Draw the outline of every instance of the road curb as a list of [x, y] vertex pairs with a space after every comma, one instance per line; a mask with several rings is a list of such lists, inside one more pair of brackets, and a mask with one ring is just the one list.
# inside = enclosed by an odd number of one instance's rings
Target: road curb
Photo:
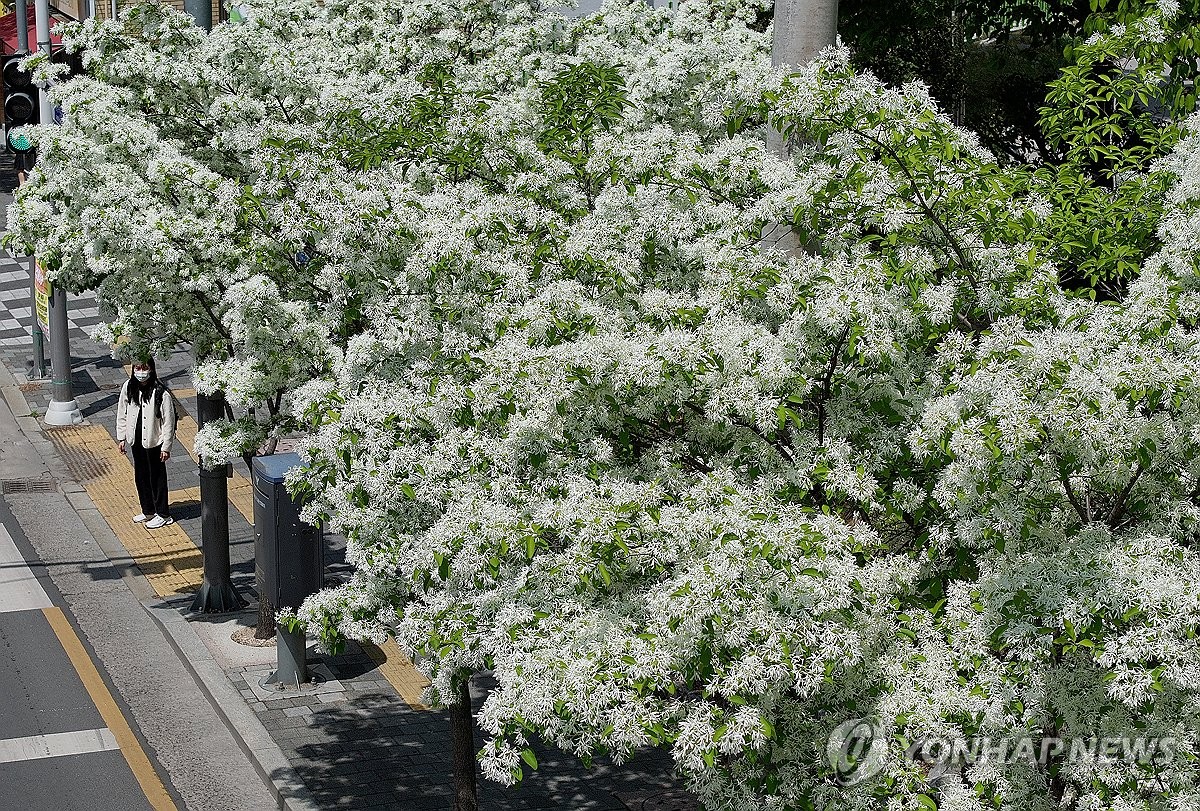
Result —
[[161, 628], [170, 643], [214, 708], [233, 732], [241, 747], [276, 798], [281, 811], [320, 811], [310, 792], [287, 760], [284, 754], [232, 684], [207, 647], [180, 612], [183, 601], [177, 599], [174, 605], [155, 598], [142, 601], [142, 606]]

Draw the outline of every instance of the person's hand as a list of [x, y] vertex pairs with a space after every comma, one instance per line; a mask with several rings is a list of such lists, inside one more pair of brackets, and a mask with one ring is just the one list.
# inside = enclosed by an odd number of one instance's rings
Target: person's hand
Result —
[[166, 462], [170, 457], [170, 452], [163, 450], [160, 454], [161, 461]]
[[126, 449], [126, 441], [121, 439], [118, 443], [119, 448], [122, 453], [125, 453]]

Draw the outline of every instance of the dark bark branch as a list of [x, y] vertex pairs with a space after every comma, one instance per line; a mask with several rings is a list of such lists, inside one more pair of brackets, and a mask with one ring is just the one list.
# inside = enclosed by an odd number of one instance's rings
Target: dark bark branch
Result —
[[827, 403], [831, 395], [832, 380], [836, 370], [842, 349], [848, 337], [851, 328], [848, 323], [843, 329], [835, 343], [826, 372], [822, 380], [820, 394], [814, 404], [817, 412], [817, 447], [824, 447], [827, 416]]
[[1106, 522], [1110, 528], [1115, 529], [1123, 518], [1128, 506], [1129, 497], [1133, 488], [1144, 471], [1143, 463], [1139, 462], [1133, 474], [1125, 487], [1119, 495], [1110, 513]]
[[1091, 518], [1088, 512], [1079, 500], [1070, 483], [1069, 477], [1064, 469], [1060, 469], [1059, 473], [1061, 485], [1063, 485], [1067, 498], [1078, 514], [1083, 524], [1087, 525], [1091, 522]]
[[217, 332], [227, 341], [231, 341], [231, 336], [225, 328], [217, 316], [211, 304], [203, 294], [197, 291], [190, 291], [201, 305]]

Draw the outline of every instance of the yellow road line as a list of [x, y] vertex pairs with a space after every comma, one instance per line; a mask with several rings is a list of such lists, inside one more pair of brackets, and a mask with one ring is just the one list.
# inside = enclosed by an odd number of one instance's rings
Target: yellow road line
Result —
[[150, 804], [156, 811], [177, 810], [176, 805], [101, 676], [63, 612], [57, 607], [49, 607], [42, 610], [107, 727], [112, 733], [124, 757]]
[[100, 513], [159, 596], [165, 596], [198, 590], [203, 578], [201, 552], [177, 523], [152, 531], [130, 520], [140, 509], [131, 465], [104, 427], [92, 425], [58, 428], [47, 428], [46, 432], [75, 478], [85, 489]]
[[430, 709], [421, 700], [424, 689], [430, 685], [429, 680], [416, 668], [408, 657], [399, 648], [394, 639], [389, 639], [381, 645], [377, 646], [367, 641], [360, 642], [360, 645], [370, 658], [377, 663], [379, 671], [412, 709], [421, 711]]

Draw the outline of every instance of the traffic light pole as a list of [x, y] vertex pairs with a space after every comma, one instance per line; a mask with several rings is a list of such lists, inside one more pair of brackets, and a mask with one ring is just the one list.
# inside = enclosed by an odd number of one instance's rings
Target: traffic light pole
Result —
[[18, 52], [29, 53], [28, 21], [27, 17], [28, 13], [27, 0], [16, 0], [15, 7], [16, 20], [17, 48]]
[[[49, 425], [59, 426], [76, 424], [82, 421], [82, 413], [74, 398], [71, 377], [71, 359], [67, 311], [66, 292], [58, 285], [54, 285], [51, 291], [50, 310], [52, 383], [51, 398], [44, 420]], [[49, 57], [51, 50], [49, 0], [35, 0], [35, 18], [38, 50]], [[39, 91], [41, 122], [46, 125], [54, 120], [52, 105], [47, 87], [41, 87]]]
[[[32, 362], [31, 376], [40, 379], [45, 378], [47, 372], [44, 345], [44, 336], [39, 319], [37, 307], [37, 286], [35, 273], [31, 260], [30, 285], [31, 317]], [[24, 183], [24, 172], [19, 173], [19, 182]]]
[[[36, 302], [37, 296], [33, 270], [31, 264], [30, 280], [32, 365], [31, 376], [40, 379], [46, 377], [46, 361], [44, 349], [44, 336], [38, 319]], [[28, 18], [28, 8], [26, 0], [15, 0], [16, 45], [18, 53], [29, 53]], [[26, 168], [26, 155], [18, 155], [22, 170], [18, 173], [18, 182], [23, 183]]]

